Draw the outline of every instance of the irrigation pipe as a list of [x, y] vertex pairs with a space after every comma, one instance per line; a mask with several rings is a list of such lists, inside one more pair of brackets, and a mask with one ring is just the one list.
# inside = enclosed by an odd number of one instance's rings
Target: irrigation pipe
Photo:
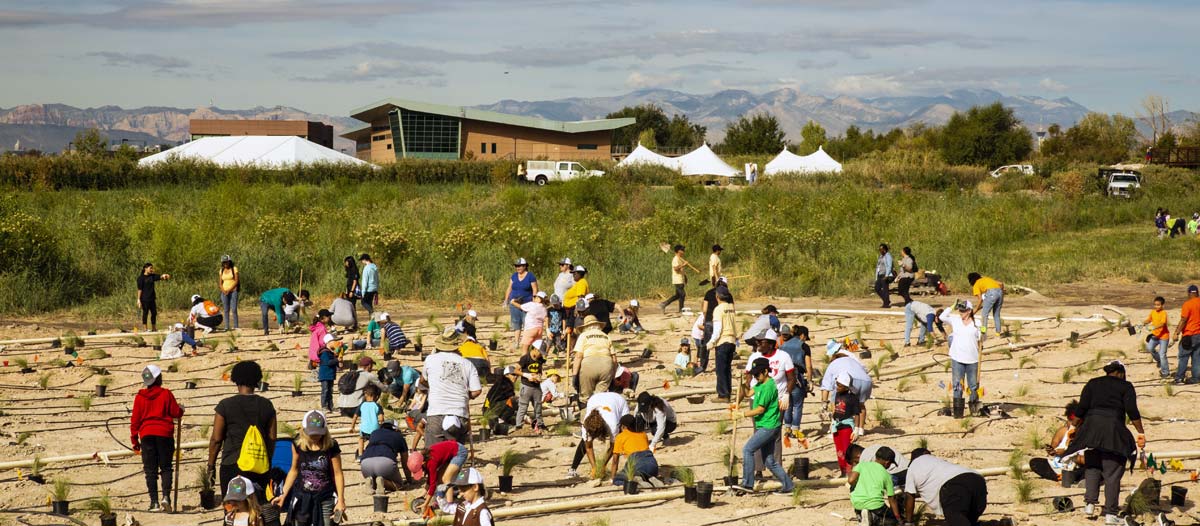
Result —
[[[843, 309], [780, 309], [779, 314], [831, 315], [858, 315], [881, 316], [903, 317], [905, 314], [903, 310], [865, 310]], [[1082, 317], [1060, 318], [1064, 322], [1088, 322], [1113, 323], [1113, 321], [1105, 318], [1098, 313], [1088, 317]], [[1003, 320], [1034, 322], [1059, 319], [1055, 316], [1043, 317], [1023, 316], [1004, 316]], [[753, 315], [761, 315], [760, 311], [738, 311], [738, 314]], [[1116, 310], [1110, 308], [1107, 310]]]
[[[493, 517], [498, 519], [531, 516], [629, 504], [669, 500], [681, 497], [684, 493], [682, 488], [633, 495], [626, 495], [579, 500], [569, 499], [559, 502], [507, 508], [500, 508], [492, 510]], [[820, 488], [839, 487], [846, 484], [846, 477], [830, 479], [815, 479], [794, 481], [796, 486], [808, 488]], [[1155, 459], [1187, 459], [1200, 458], [1200, 450], [1164, 452], [1155, 455]], [[979, 469], [975, 471], [984, 476], [996, 476], [1012, 474], [1013, 467], [1006, 466]], [[392, 522], [393, 526], [424, 526], [430, 523], [425, 520], [397, 520]], [[767, 482], [760, 491], [776, 489], [781, 485], [777, 482]], [[728, 486], [714, 486], [713, 492], [728, 491]], [[1021, 471], [1029, 471], [1028, 465], [1021, 465]]]
[[[1030, 348], [1041, 347], [1074, 340], [1078, 341], [1093, 336], [1102, 332], [1115, 330], [1119, 327], [1110, 328], [1106, 327], [1083, 333], [1078, 333], [1073, 337], [1069, 336], [1036, 342], [1025, 343], [1016, 345], [1010, 344], [985, 350], [980, 353], [981, 357], [985, 355], [996, 354], [1009, 353]], [[942, 364], [935, 361], [926, 364], [922, 364], [887, 370], [880, 373], [880, 377], [897, 374], [902, 375], [919, 371]]]

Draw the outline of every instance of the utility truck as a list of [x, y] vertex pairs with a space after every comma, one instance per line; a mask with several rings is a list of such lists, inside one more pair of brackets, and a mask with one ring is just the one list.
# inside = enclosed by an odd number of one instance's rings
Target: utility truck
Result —
[[566, 161], [546, 161], [530, 160], [519, 166], [518, 171], [518, 176], [539, 186], [543, 186], [552, 181], [565, 181], [585, 177], [603, 176], [605, 172], [597, 170], [589, 170], [578, 162]]

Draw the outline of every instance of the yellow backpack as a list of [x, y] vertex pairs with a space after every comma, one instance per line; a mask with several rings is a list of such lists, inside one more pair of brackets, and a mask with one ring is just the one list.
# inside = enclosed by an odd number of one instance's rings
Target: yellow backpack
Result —
[[268, 471], [270, 466], [265, 442], [261, 433], [255, 425], [250, 425], [243, 440], [239, 456], [237, 462], [237, 467], [243, 471], [258, 474], [262, 474]]

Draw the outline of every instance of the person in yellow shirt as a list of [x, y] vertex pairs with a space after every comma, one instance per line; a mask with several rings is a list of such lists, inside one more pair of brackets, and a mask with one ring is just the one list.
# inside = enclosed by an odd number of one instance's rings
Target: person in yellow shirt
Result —
[[715, 348], [716, 400], [722, 402], [727, 402], [731, 399], [732, 377], [732, 365], [736, 351], [736, 314], [731, 293], [726, 289], [718, 289], [717, 296], [718, 304], [713, 313], [713, 328], [711, 336], [706, 344], [708, 348]]
[[567, 290], [562, 300], [562, 305], [565, 310], [563, 319], [567, 335], [576, 332], [574, 329], [577, 325], [576, 316], [576, 306], [580, 300], [590, 292], [589, 284], [586, 278], [587, 270], [584, 266], [578, 265], [572, 271], [572, 275], [575, 281], [573, 285]]
[[1167, 378], [1171, 376], [1167, 355], [1170, 339], [1168, 314], [1165, 310], [1165, 299], [1161, 296], [1154, 298], [1154, 308], [1142, 323], [1147, 325], [1150, 331], [1145, 343], [1146, 349], [1154, 357], [1160, 368], [1160, 377]]
[[1002, 332], [1001, 315], [1001, 308], [1003, 304], [1004, 292], [1004, 284], [990, 277], [984, 276], [976, 272], [968, 274], [968, 280], [972, 288], [972, 293], [976, 298], [974, 314], [982, 311], [982, 332], [986, 333], [989, 313], [994, 317], [994, 328], [997, 333]]
[[659, 305], [663, 314], [666, 314], [666, 307], [670, 304], [678, 300], [679, 304], [679, 311], [682, 312], [685, 300], [685, 290], [687, 278], [684, 272], [691, 265], [684, 257], [685, 247], [678, 244], [674, 246], [674, 256], [671, 263], [672, 283], [674, 287], [674, 294]]
[[580, 399], [588, 399], [594, 392], [605, 392], [609, 390], [617, 364], [617, 360], [611, 339], [602, 330], [604, 324], [593, 316], [587, 316], [583, 321], [576, 347], [572, 367], [572, 373], [577, 379]]
[[464, 358], [471, 362], [475, 367], [477, 372], [481, 377], [488, 376], [490, 372], [490, 362], [486, 348], [471, 337], [467, 337], [459, 347], [459, 354]]

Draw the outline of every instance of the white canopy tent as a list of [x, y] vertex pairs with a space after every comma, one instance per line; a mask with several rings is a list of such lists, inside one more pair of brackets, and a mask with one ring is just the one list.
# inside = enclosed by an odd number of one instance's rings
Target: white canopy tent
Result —
[[677, 159], [664, 156], [644, 147], [639, 142], [636, 148], [627, 156], [618, 163], [618, 166], [649, 165], [663, 166], [675, 170], [679, 169]]
[[139, 166], [146, 167], [174, 160], [192, 160], [212, 162], [222, 167], [237, 166], [253, 166], [267, 168], [276, 168], [317, 163], [330, 163], [356, 165], [368, 165], [369, 163], [296, 136], [229, 136], [201, 138], [160, 153], [139, 160]]
[[738, 175], [738, 171], [720, 159], [708, 146], [705, 144], [695, 150], [675, 159], [678, 163], [682, 175], [712, 175], [726, 177], [732, 177]]
[[783, 173], [819, 173], [823, 172], [840, 173], [843, 166], [831, 157], [820, 146], [817, 151], [806, 156], [797, 155], [785, 149], [773, 159], [765, 165], [764, 175], [773, 175]]

